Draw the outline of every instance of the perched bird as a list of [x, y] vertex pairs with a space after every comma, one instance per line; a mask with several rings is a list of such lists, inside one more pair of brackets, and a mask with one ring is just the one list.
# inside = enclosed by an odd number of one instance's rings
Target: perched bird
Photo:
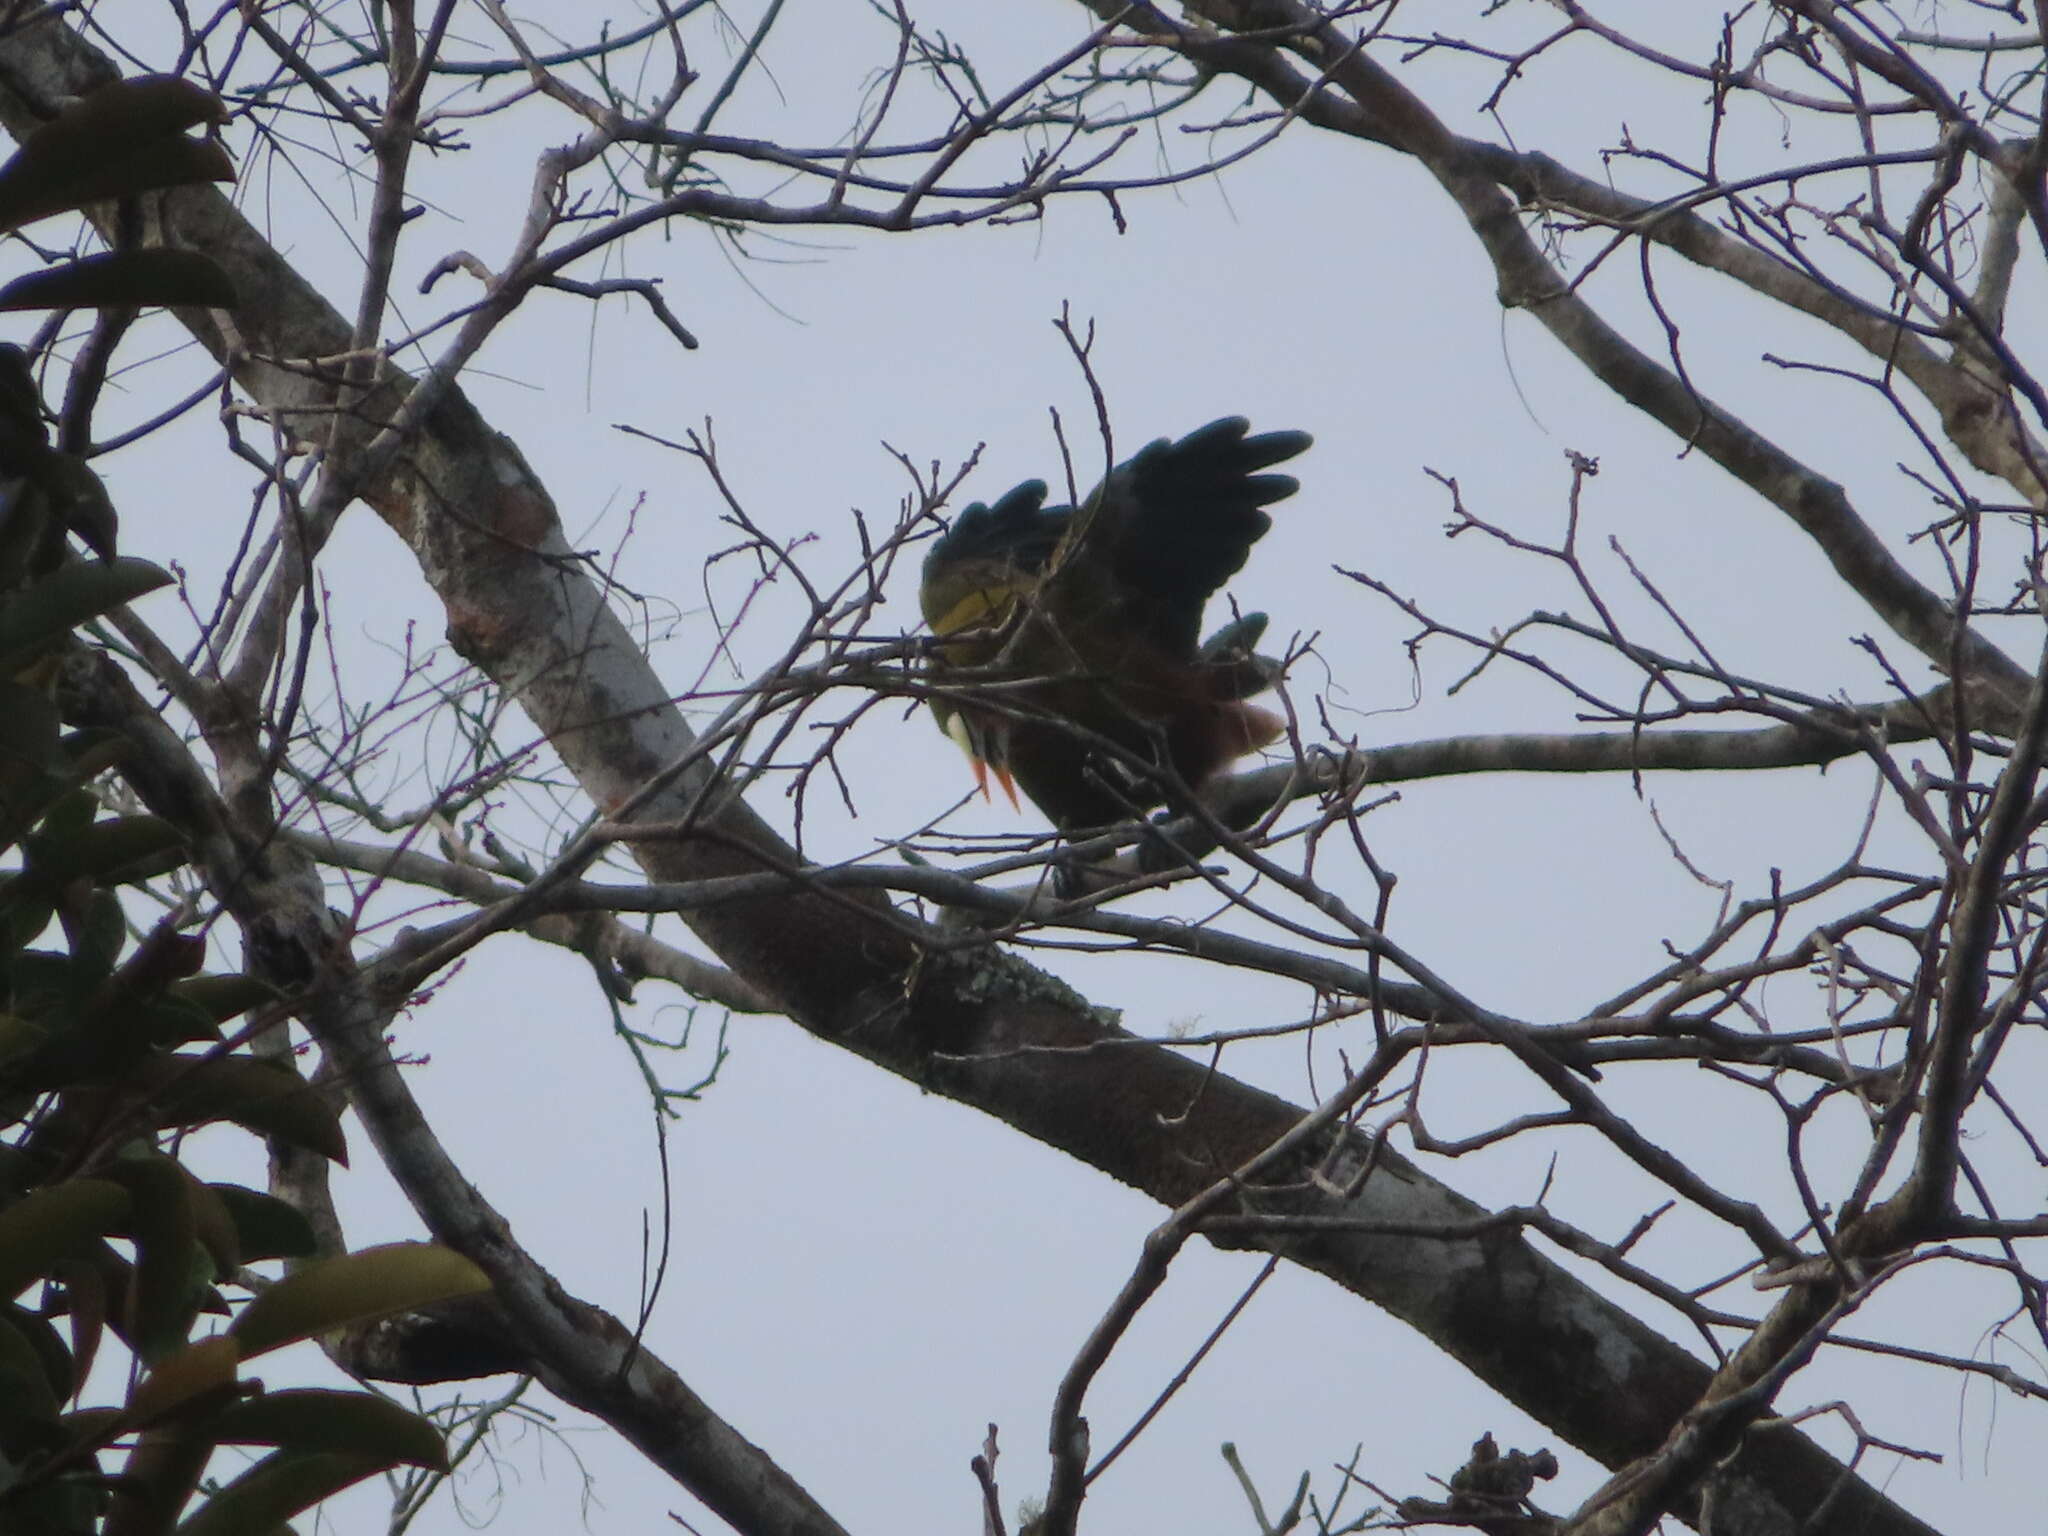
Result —
[[958, 691], [931, 701], [937, 723], [967, 751], [984, 794], [991, 773], [1014, 801], [1018, 787], [1063, 831], [1107, 826], [1166, 803], [1175, 781], [1193, 791], [1239, 756], [1270, 744], [1285, 731], [1281, 716], [1245, 701], [1273, 685], [1278, 667], [1252, 651], [1265, 627], [1264, 615], [1247, 615], [1200, 642], [1203, 608], [1271, 525], [1264, 508], [1298, 491], [1294, 477], [1262, 472], [1305, 451], [1312, 439], [1301, 431], [1251, 435], [1243, 418], [1226, 418], [1175, 441], [1157, 440], [1114, 469], [1078, 508], [1046, 505], [1046, 483], [1027, 481], [991, 505], [971, 504], [932, 547], [924, 564], [920, 597], [924, 617], [939, 642], [931, 652], [929, 677]]

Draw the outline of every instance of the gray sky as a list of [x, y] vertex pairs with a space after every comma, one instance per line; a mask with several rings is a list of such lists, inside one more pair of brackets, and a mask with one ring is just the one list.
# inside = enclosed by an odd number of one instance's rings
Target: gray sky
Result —
[[[1449, 497], [1425, 469], [1456, 477], [1472, 512], [1535, 539], [1562, 529], [1572, 449], [1601, 461], [1582, 502], [1592, 559], [1646, 639], [1677, 648], [1605, 547], [1613, 534], [1733, 668], [1864, 699], [1883, 681], [1851, 637], [1878, 628], [1781, 518], [1595, 387], [1531, 320], [1498, 308], [1491, 275], [1449, 203], [1404, 161], [1300, 128], [1218, 177], [1125, 197], [1122, 236], [1100, 200], [1055, 201], [1042, 224], [900, 237], [792, 230], [736, 265], [702, 229], [637, 240], [603, 275], [654, 275], [703, 348], [684, 354], [632, 303], [540, 295], [493, 340], [465, 387], [543, 476], [577, 547], [611, 552], [665, 637], [656, 660], [680, 691], [703, 667], [713, 629], [701, 566], [733, 538], [701, 471], [614, 426], [674, 436], [711, 419], [727, 476], [755, 519], [832, 574], [852, 551], [851, 512], [887, 526], [906, 485], [884, 445], [951, 465], [983, 445], [969, 500], [1060, 471], [1047, 408], [1058, 408], [1090, 477], [1098, 461], [1085, 385], [1051, 324], [1063, 303], [1088, 322], [1122, 453], [1228, 413], [1316, 434], [1301, 480], [1231, 594], [1318, 641], [1292, 687], [1366, 745], [1462, 733], [1570, 728], [1571, 700], [1505, 668], [1447, 699], [1468, 658], [1443, 647], [1410, 672], [1406, 620], [1331, 568], [1361, 567], [1475, 631], [1580, 601], [1556, 568], [1443, 532]], [[1162, 1213], [1078, 1164], [769, 1019], [734, 1019], [721, 1081], [672, 1128], [674, 1259], [648, 1342], [854, 1531], [971, 1531], [978, 1514], [968, 1458], [998, 1423], [1006, 1501], [1042, 1491], [1051, 1390]], [[1852, 761], [1831, 771], [1678, 780], [1490, 778], [1411, 785], [1367, 823], [1375, 856], [1400, 875], [1392, 931], [1479, 1000], [1534, 1020], [1569, 1018], [1702, 933], [1719, 899], [1670, 858], [1650, 807], [1702, 872], [1753, 888], [1773, 867], [1811, 875], [1845, 855], [1869, 807], [1870, 770]], [[1235, 1440], [1272, 1506], [1365, 1443], [1359, 1470], [1404, 1495], [1460, 1465], [1478, 1434], [1559, 1451], [1565, 1474], [1541, 1499], [1565, 1509], [1600, 1481], [1597, 1467], [1500, 1403], [1408, 1330], [1315, 1277], [1283, 1270], [1148, 1435], [1090, 1495], [1087, 1530], [1252, 1530], [1217, 1443]], [[642, 1219], [660, 1200], [649, 1109], [582, 962], [520, 940], [497, 939], [396, 1030], [416, 1092], [468, 1173], [571, 1289], [630, 1318], [640, 1294]], [[1686, 316], [1685, 360], [1702, 388], [1847, 485], [1866, 517], [1898, 533], [1929, 520], [1927, 498], [1892, 468], [1907, 446], [1875, 395], [1761, 362], [1764, 351], [1843, 361], [1820, 332], [1727, 300], [1667, 261], [1658, 276]], [[1850, 1396], [1871, 1432], [1944, 1452], [1941, 1468], [1877, 1459], [1869, 1476], [1947, 1530], [2008, 1528], [2029, 1508], [2040, 1407], [1839, 1352], [1797, 1379], [1787, 1410]], [[720, 1525], [606, 1434], [567, 1414], [564, 1445], [516, 1439], [413, 1527], [436, 1536], [494, 1512], [498, 1532], [651, 1532], [672, 1508], [707, 1531]], [[453, 248], [498, 260], [523, 209], [531, 152], [567, 129], [534, 111], [422, 174], [399, 287], [407, 321], [469, 295], [459, 274], [421, 300], [416, 277]], [[843, 858], [904, 833], [971, 786], [964, 763], [922, 716], [873, 711], [839, 753], [856, 814], [815, 794], [804, 831], [812, 852]], [[797, 4], [727, 128], [822, 143], [843, 133], [888, 34], [861, 6]], [[1698, 106], [1644, 71], [1615, 71], [1588, 48], [1507, 99], [1506, 131], [1587, 171], [1625, 127], [1643, 142], [1689, 134]], [[1153, 957], [1034, 952], [1141, 1033], [1267, 1024], [1308, 1010], [1302, 988]], [[407, 622], [433, 644], [443, 621], [393, 535], [358, 508], [324, 558], [331, 626], [353, 698], [387, 685]], [[1583, 1132], [1501, 1148], [1430, 1170], [1483, 1203], [1549, 1199], [1561, 1216], [1615, 1238], [1662, 1197]], [[1781, 1126], [1673, 1067], [1631, 1070], [1608, 1089], [1662, 1141], [1787, 1213]], [[1257, 1269], [1256, 1258], [1190, 1250], [1088, 1401], [1098, 1446], [1120, 1435]], [[106, 465], [131, 552], [181, 559], [202, 594], [219, 576], [243, 502], [161, 482], [161, 460], [137, 450]], [[305, 186], [252, 174], [244, 198], [341, 308], [352, 307], [350, 246], [309, 197], [358, 230], [362, 212], [329, 160], [298, 155]], [[1080, 35], [1079, 7], [935, 7], [995, 86]], [[1501, 1062], [1450, 1058], [1433, 1065], [1423, 1105], [1438, 1136], [1549, 1105], [1537, 1085]], [[1989, 1313], [1906, 1284], [1855, 1329], [1906, 1325], [1920, 1346], [1970, 1353]], [[358, 1244], [416, 1232], [362, 1139], [336, 1194]], [[1483, 65], [1440, 57], [1415, 72], [1462, 131], [1494, 135]], [[1741, 1259], [1726, 1232], [1677, 1219], [1642, 1251], [1692, 1276]], [[1300, 1100], [1309, 1092], [1301, 1043], [1232, 1048], [1225, 1069]], [[780, 650], [793, 609], [786, 588], [763, 594], [733, 645], [749, 670]], [[414, 804], [454, 746], [445, 728], [396, 747], [393, 800]], [[1631, 251], [1595, 280], [1639, 343], [1659, 346]], [[1315, 1082], [1326, 1092], [1370, 1033], [1361, 1023], [1319, 1037]], [[1779, 155], [1776, 125], [1747, 114], [1730, 134], [1729, 157]], [[673, 1031], [681, 1004], [649, 983], [633, 1021]], [[948, 828], [1001, 833], [1016, 814], [973, 803]], [[1409, 27], [1467, 25], [1475, 5], [1414, 6]], [[1177, 136], [1138, 166], [1197, 164], [1203, 141]], [[1818, 1005], [1785, 977], [1768, 994], [1788, 1019]], [[705, 1009], [678, 1079], [698, 1071], [717, 1018]], [[904, 567], [888, 617], [914, 625], [913, 570]], [[1650, 192], [1670, 183], [1640, 164], [1617, 165], [1617, 183]], [[377, 1498], [355, 1494], [336, 1528], [369, 1528]], [[730, 562], [710, 582], [726, 612], [745, 586]], [[775, 784], [753, 803], [786, 826]], [[570, 1453], [597, 1479], [587, 1507]], [[1675, 1339], [1684, 1326], [1632, 1300]]]

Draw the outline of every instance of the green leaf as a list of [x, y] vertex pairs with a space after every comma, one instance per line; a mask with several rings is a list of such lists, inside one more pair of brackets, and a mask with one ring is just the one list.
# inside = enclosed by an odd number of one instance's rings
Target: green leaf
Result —
[[[18, 844], [54, 804], [121, 761], [126, 750], [119, 740], [87, 733], [63, 733], [53, 702], [38, 689], [0, 678], [0, 853]], [[39, 747], [48, 755], [39, 763], [30, 754]], [[42, 725], [48, 724], [48, 740], [38, 743]]]
[[488, 1277], [468, 1259], [435, 1244], [395, 1243], [303, 1266], [255, 1298], [230, 1327], [229, 1333], [240, 1341], [245, 1359], [285, 1345], [356, 1323], [491, 1289]]
[[162, 1357], [133, 1390], [122, 1413], [126, 1429], [147, 1429], [199, 1399], [213, 1397], [236, 1384], [241, 1357], [236, 1341], [224, 1335], [215, 1335], [189, 1344]]
[[65, 1257], [121, 1226], [129, 1216], [132, 1202], [127, 1189], [106, 1179], [79, 1179], [39, 1189], [0, 1213], [0, 1298], [11, 1299]]
[[233, 1219], [245, 1264], [269, 1259], [309, 1257], [317, 1251], [317, 1239], [311, 1224], [301, 1212], [284, 1200], [233, 1184], [219, 1183], [209, 1185]]
[[35, 484], [47, 498], [50, 509], [66, 530], [77, 535], [104, 561], [115, 558], [119, 519], [105, 486], [95, 470], [81, 458], [71, 453], [52, 453], [35, 470]]
[[23, 950], [14, 955], [8, 965], [8, 981], [12, 989], [15, 1007], [23, 1016], [41, 1020], [47, 1014], [75, 1003], [93, 984], [91, 978], [81, 978], [71, 956], [62, 952], [42, 950]]
[[205, 1501], [200, 1510], [177, 1527], [177, 1536], [267, 1536], [281, 1523], [368, 1476], [387, 1470], [392, 1463], [380, 1458], [334, 1453], [299, 1453], [282, 1450], [261, 1461]]
[[95, 984], [111, 975], [128, 938], [125, 915], [118, 896], [110, 889], [91, 889], [82, 904], [82, 912], [69, 913], [61, 903], [58, 915], [71, 919], [65, 924], [71, 940], [70, 961], [77, 979]]
[[99, 814], [100, 804], [98, 797], [85, 787], [77, 785], [51, 807], [37, 833], [55, 836], [82, 836]]
[[119, 557], [110, 561], [77, 561], [63, 566], [10, 595], [0, 610], [0, 674], [11, 674], [39, 650], [64, 638], [78, 625], [174, 582], [171, 575], [151, 562], [131, 557]]
[[175, 1420], [170, 1426], [141, 1435], [123, 1466], [115, 1498], [101, 1536], [162, 1536], [189, 1501], [215, 1448], [210, 1438]]
[[49, 427], [45, 419], [43, 403], [26, 351], [14, 343], [0, 343], [0, 475], [19, 477], [27, 475], [49, 455]]
[[0, 761], [48, 772], [62, 767], [64, 761], [60, 751], [61, 719], [54, 704], [42, 690], [8, 679], [0, 679]]
[[190, 82], [165, 75], [113, 82], [81, 98], [29, 134], [0, 171], [0, 229], [10, 228], [96, 200], [130, 196], [161, 187], [234, 178], [233, 167], [220, 147], [182, 137], [182, 129], [221, 118], [220, 100]]
[[133, 1200], [130, 1227], [137, 1253], [133, 1282], [131, 1316], [135, 1349], [151, 1365], [183, 1348], [216, 1271], [198, 1239], [189, 1177], [172, 1157], [147, 1152], [118, 1160], [109, 1170], [109, 1176], [129, 1188]]
[[230, 1210], [212, 1185], [202, 1182], [180, 1164], [193, 1215], [195, 1237], [210, 1255], [216, 1276], [230, 1275], [243, 1264], [243, 1257], [237, 1227]]
[[17, 843], [52, 800], [64, 791], [62, 773], [66, 765], [61, 750], [61, 720], [54, 704], [42, 690], [0, 674], [0, 852]]
[[44, 932], [55, 911], [55, 901], [50, 893], [17, 876], [0, 880], [0, 954], [24, 948]]
[[224, 1037], [218, 1026], [199, 1008], [175, 996], [165, 996], [138, 1003], [126, 1003], [125, 1037], [168, 1048], [185, 1044], [219, 1041]]
[[[52, 1379], [50, 1366], [37, 1342], [30, 1339], [19, 1326], [26, 1315], [11, 1307], [0, 1314], [0, 1470], [9, 1470], [38, 1460], [62, 1447], [70, 1438], [59, 1417], [64, 1396]], [[5, 1516], [0, 1516], [0, 1530], [12, 1531], [12, 1525]]]
[[97, 1458], [91, 1458], [11, 1494], [7, 1503], [10, 1536], [93, 1536], [100, 1528], [99, 1516], [109, 1502]]
[[[47, 1324], [16, 1305], [0, 1308], [0, 1408], [4, 1408], [9, 1430], [23, 1419], [48, 1420], [54, 1427], [60, 1408], [72, 1389], [67, 1353]], [[66, 1366], [55, 1371], [45, 1340], [31, 1336], [31, 1330], [48, 1335], [48, 1344], [53, 1344]]]
[[123, 1421], [122, 1410], [107, 1405], [79, 1409], [65, 1414], [62, 1418], [74, 1444], [93, 1442], [103, 1443], [113, 1438], [120, 1431]]
[[223, 1023], [251, 1009], [276, 1001], [282, 994], [272, 985], [253, 976], [231, 973], [194, 976], [178, 982], [170, 989], [174, 995], [195, 1004], [216, 1023]]
[[288, 1066], [241, 1054], [214, 1058], [182, 1053], [168, 1053], [136, 1063], [127, 1080], [150, 1098], [155, 1123], [160, 1129], [226, 1120], [266, 1136], [274, 1136], [346, 1165], [346, 1145], [338, 1114], [316, 1090]]
[[60, 1260], [49, 1277], [60, 1285], [69, 1322], [71, 1351], [76, 1374], [81, 1381], [89, 1378], [107, 1322], [108, 1293], [101, 1271], [88, 1257]]
[[0, 286], [0, 311], [136, 306], [187, 306], [234, 308], [237, 294], [225, 271], [211, 258], [197, 251], [163, 247], [103, 252], [38, 270]]
[[272, 1392], [231, 1406], [208, 1422], [207, 1428], [219, 1444], [266, 1444], [303, 1452], [338, 1452], [378, 1459], [389, 1465], [408, 1464], [445, 1472], [449, 1466], [444, 1434], [433, 1423], [389, 1400], [366, 1392], [317, 1389], [295, 1389]]
[[185, 837], [174, 824], [149, 814], [102, 818], [60, 837], [45, 829], [28, 838], [24, 850], [29, 868], [36, 877], [55, 883], [83, 877], [99, 882], [120, 883], [149, 878], [181, 866], [187, 858]]
[[0, 1013], [0, 1083], [8, 1082], [9, 1066], [30, 1057], [50, 1039], [50, 1031], [40, 1025], [11, 1014]]

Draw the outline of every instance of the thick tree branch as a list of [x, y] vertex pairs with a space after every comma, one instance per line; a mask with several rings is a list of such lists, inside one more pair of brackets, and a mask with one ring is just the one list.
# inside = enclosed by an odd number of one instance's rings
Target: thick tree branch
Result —
[[[619, 910], [669, 910], [651, 906], [634, 909], [613, 901], [551, 901], [551, 910], [522, 923], [519, 930], [544, 942], [581, 953], [605, 956], [633, 978], [647, 977], [669, 982], [696, 998], [745, 1014], [775, 1012], [765, 995], [732, 972], [662, 942], [609, 916]], [[280, 835], [323, 864], [355, 871], [377, 880], [393, 879], [436, 890], [485, 907], [512, 900], [520, 895], [520, 885], [476, 867], [406, 849], [356, 842], [321, 834], [287, 830]]]

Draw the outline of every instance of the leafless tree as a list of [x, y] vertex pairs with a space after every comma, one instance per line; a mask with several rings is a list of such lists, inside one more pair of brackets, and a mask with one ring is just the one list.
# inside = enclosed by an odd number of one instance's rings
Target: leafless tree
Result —
[[[1579, 5], [1213, 0], [1073, 6], [1073, 45], [1000, 78], [949, 42], [940, 5], [876, 4], [869, 90], [812, 144], [754, 88], [784, 7], [682, 3], [561, 39], [490, 1], [176, 8], [155, 34], [103, 7], [17, 5], [0, 44], [0, 123], [19, 137], [69, 97], [140, 66], [192, 76], [229, 102], [244, 202], [203, 187], [151, 199], [146, 227], [90, 234], [199, 249], [233, 277], [238, 307], [175, 314], [205, 354], [157, 364], [150, 420], [94, 438], [93, 407], [133, 315], [39, 338], [72, 441], [141, 456], [184, 415], [217, 401], [219, 483], [245, 488], [244, 557], [182, 635], [130, 618], [66, 677], [72, 717], [126, 735], [125, 789], [185, 829], [246, 966], [290, 993], [298, 1026], [430, 1232], [493, 1277], [491, 1309], [408, 1319], [337, 1348], [366, 1377], [420, 1382], [515, 1369], [601, 1419], [740, 1531], [833, 1533], [839, 1522], [619, 1319], [567, 1293], [434, 1135], [386, 1033], [455, 963], [509, 929], [584, 953], [616, 997], [658, 983], [731, 1011], [766, 1013], [1077, 1157], [1168, 1209], [1048, 1402], [1054, 1470], [1034, 1530], [1075, 1530], [1089, 1484], [1122, 1450], [1090, 1441], [1088, 1387], [1192, 1237], [1307, 1266], [1414, 1328], [1612, 1477], [1569, 1514], [1532, 1505], [1556, 1460], [1484, 1439], [1442, 1499], [1396, 1489], [1367, 1452], [1274, 1515], [1239, 1466], [1260, 1530], [1433, 1522], [1495, 1530], [1925, 1531], [1856, 1472], [1866, 1453], [1929, 1454], [1800, 1385], [1827, 1352], [1875, 1351], [1901, 1372], [1978, 1376], [2038, 1412], [2048, 1311], [2031, 1244], [2046, 1234], [2026, 1062], [2043, 1016], [2040, 888], [2048, 684], [2040, 627], [2048, 392], [2015, 325], [2048, 269], [2048, 14], [2016, 5], [1928, 11], [1934, 31], [1873, 5], [1778, 0], [1633, 36]], [[634, 269], [664, 231], [699, 230], [743, 256], [780, 231], [1039, 224], [1076, 202], [1121, 221], [1176, 218], [1165, 188], [1256, 157], [1284, 133], [1342, 144], [1367, 188], [1397, 156], [1439, 189], [1491, 268], [1491, 294], [1667, 435], [1689, 474], [1726, 476], [1813, 545], [1869, 620], [1860, 676], [1724, 667], [1721, 620], [1581, 533], [1594, 460], [1513, 516], [1470, 503], [1454, 466], [1439, 477], [1451, 533], [1568, 584], [1570, 609], [1471, 612], [1358, 569], [1356, 596], [1405, 616], [1415, 653], [1469, 677], [1516, 669], [1550, 689], [1551, 730], [1360, 744], [1295, 667], [1289, 750], [1160, 823], [1065, 847], [1034, 837], [964, 855], [943, 824], [901, 828], [876, 852], [827, 845], [804, 807], [840, 794], [839, 744], [929, 693], [920, 640], [889, 614], [972, 462], [902, 463], [912, 488], [892, 526], [861, 526], [857, 561], [822, 553], [747, 498], [707, 427], [673, 443], [725, 506], [715, 548], [728, 637], [769, 583], [802, 593], [795, 622], [736, 685], [700, 656], [656, 673], [632, 582], [564, 536], [554, 497], [463, 393], [485, 345], [551, 294], [631, 301], [678, 351], [696, 346], [688, 302]], [[1833, 866], [1723, 893], [1715, 921], [1648, 970], [1581, 979], [1571, 1016], [1505, 1013], [1480, 1001], [1483, 950], [1435, 961], [1405, 942], [1397, 887], [1372, 853], [1389, 786], [1472, 774], [1771, 775], [1832, 763], [1835, 793], [1869, 800], [1867, 835]], [[1886, 530], [1786, 428], [1711, 399], [1694, 350], [1727, 327], [1814, 388], [1883, 402], [1892, 429], [1879, 452], [1934, 510], [1922, 528]], [[1172, 1041], [1134, 1038], [1022, 955], [1078, 941], [1291, 980], [1313, 1007]], [[320, 615], [327, 541], [358, 503], [398, 534], [441, 606], [454, 656], [419, 655], [381, 697], [341, 672]], [[463, 144], [538, 129], [524, 216], [502, 247], [433, 261], [425, 316], [398, 302], [402, 241]], [[1596, 1231], [1535, 1202], [1491, 1211], [1458, 1194], [1458, 1157], [1513, 1141], [1541, 1158], [1565, 1135], [1591, 1139], [1662, 1192]], [[1621, 141], [1576, 167], [1513, 131], [1524, 100], [1564, 88], [1644, 79], [1694, 111], [1687, 137]], [[1694, 1062], [1706, 1115], [1767, 1113], [1783, 1140], [1768, 1177], [1750, 1181], [1673, 1151], [1646, 1083], [1666, 1063]], [[1979, 1326], [2010, 1346], [1963, 1358], [1892, 1320], [1866, 1336], [1855, 1317], [1880, 1291], [1936, 1268], [1993, 1277]], [[306, 246], [253, 223], [266, 177], [348, 177], [349, 289]], [[1517, 1104], [1482, 1130], [1431, 1135], [1424, 1089], [1471, 1057], [1514, 1064]], [[1292, 1104], [1224, 1071], [1239, 1040], [1297, 1031], [1342, 1072]], [[377, 765], [434, 729], [462, 747], [401, 805]], [[280, 1149], [273, 1186], [332, 1222], [322, 1179]], [[1642, 1241], [1673, 1225], [1740, 1245], [1733, 1264]], [[1799, 1427], [1821, 1413], [1852, 1426], [1846, 1466]], [[631, 917], [679, 913], [703, 952], [658, 942]], [[976, 1463], [991, 1531], [1004, 1514], [992, 1439]], [[1136, 915], [1127, 897], [1163, 885], [1184, 893], [1173, 916]], [[748, 800], [786, 790], [797, 810], [792, 841]], [[1305, 317], [1353, 324], [1322, 287], [1302, 283]], [[620, 1015], [657, 1095], [698, 1091], [671, 1081]], [[1066, 423], [1078, 478], [1093, 474], [1091, 424]], [[1690, 1323], [1683, 1346], [1637, 1313]]]

